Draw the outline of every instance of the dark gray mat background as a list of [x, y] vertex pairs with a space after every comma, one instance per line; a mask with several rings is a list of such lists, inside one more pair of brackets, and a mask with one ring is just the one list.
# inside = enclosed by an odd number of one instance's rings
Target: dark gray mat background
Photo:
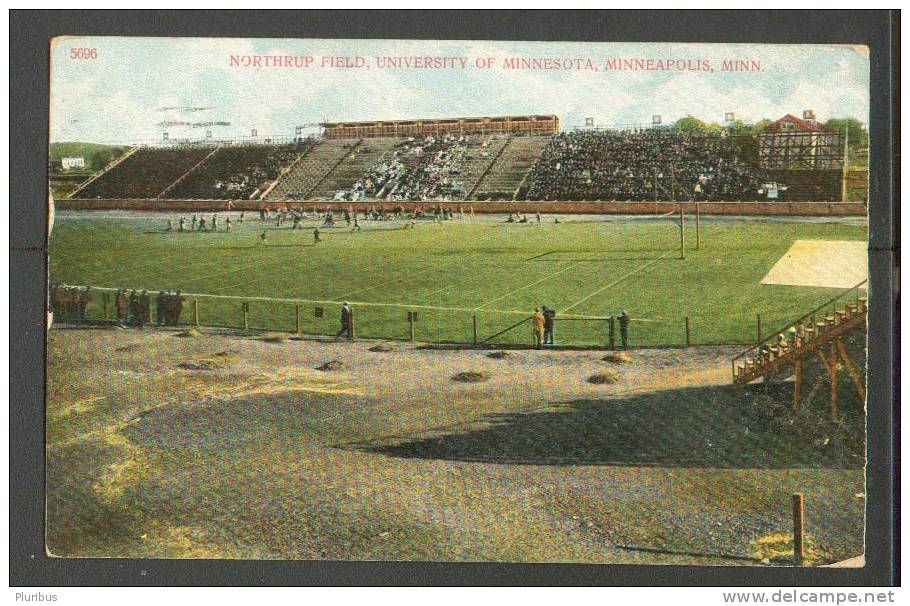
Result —
[[[799, 585], [887, 585], [900, 583], [894, 563], [899, 517], [894, 454], [899, 446], [899, 398], [897, 286], [892, 286], [899, 249], [898, 212], [893, 195], [900, 183], [892, 149], [899, 136], [899, 102], [892, 92], [899, 89], [899, 13], [884, 11], [811, 11], [344, 11], [10, 11], [10, 460], [10, 585], [17, 586], [126, 585], [130, 586], [189, 585], [716, 585], [790, 586]], [[871, 58], [870, 175], [870, 296], [868, 404], [869, 437], [866, 568], [828, 569], [543, 564], [209, 561], [69, 559], [46, 558], [44, 551], [44, 373], [45, 345], [43, 302], [45, 295], [49, 40], [56, 35], [379, 38], [679, 42], [811, 43], [868, 44]]]

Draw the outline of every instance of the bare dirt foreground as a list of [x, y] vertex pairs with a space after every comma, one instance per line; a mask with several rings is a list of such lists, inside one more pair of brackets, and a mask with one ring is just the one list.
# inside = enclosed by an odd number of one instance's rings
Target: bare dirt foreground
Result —
[[[633, 351], [628, 362], [603, 361], [605, 352], [511, 351], [497, 359], [485, 351], [428, 349], [411, 344], [366, 342], [338, 343], [211, 332], [181, 338], [174, 331], [63, 327], [48, 332], [48, 550], [55, 556], [79, 556], [656, 563], [728, 565], [770, 563], [762, 546], [789, 529], [791, 492], [805, 493], [807, 530], [819, 564], [863, 553], [863, 461], [846, 461], [810, 444], [757, 429], [742, 412], [752, 394], [728, 386], [729, 347]], [[589, 383], [592, 374], [612, 373], [607, 383]], [[451, 378], [466, 372], [466, 382]]]

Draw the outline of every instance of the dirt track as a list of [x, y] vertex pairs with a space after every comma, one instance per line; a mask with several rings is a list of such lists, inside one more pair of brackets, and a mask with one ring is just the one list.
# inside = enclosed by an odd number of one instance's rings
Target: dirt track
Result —
[[[424, 349], [410, 344], [388, 343], [389, 352], [368, 351], [376, 342], [341, 343], [298, 340], [268, 343], [259, 336], [208, 333], [199, 338], [178, 338], [172, 331], [62, 328], [49, 331], [48, 422], [49, 549], [57, 555], [614, 562], [708, 564], [756, 564], [752, 540], [787, 530], [789, 494], [806, 493], [808, 531], [832, 562], [862, 553], [863, 464], [752, 430], [742, 413], [744, 395], [728, 386], [730, 348], [635, 350], [628, 365], [601, 361], [605, 352], [516, 351], [494, 360], [485, 351]], [[456, 383], [450, 377], [465, 370], [489, 373], [489, 381]], [[592, 385], [586, 378], [607, 369], [619, 374], [616, 385]], [[343, 362], [340, 370], [320, 371], [314, 368], [335, 359]]]

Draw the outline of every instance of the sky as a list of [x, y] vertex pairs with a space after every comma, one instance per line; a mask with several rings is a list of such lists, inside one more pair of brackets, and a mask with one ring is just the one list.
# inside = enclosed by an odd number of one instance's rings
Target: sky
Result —
[[[320, 122], [540, 114], [556, 114], [564, 128], [582, 127], [588, 117], [598, 126], [649, 125], [654, 114], [666, 125], [686, 115], [721, 123], [727, 111], [748, 123], [812, 109], [821, 122], [833, 117], [852, 117], [868, 124], [869, 65], [866, 47], [827, 45], [755, 45], [454, 41], [77, 37], [54, 39], [51, 66], [50, 140], [108, 143], [152, 143], [168, 132], [170, 138], [205, 138], [207, 127], [159, 126], [162, 122], [230, 122], [230, 126], [209, 127], [215, 138], [250, 137], [254, 128], [259, 136], [293, 136], [295, 126]], [[465, 59], [466, 67], [427, 69], [411, 67], [380, 68], [380, 57], [456, 57]], [[569, 60], [573, 69], [506, 69], [505, 61], [512, 58]], [[241, 63], [265, 56], [311, 57], [308, 67], [245, 66]], [[623, 70], [608, 69], [608, 61], [619, 58], [651, 60], [652, 67], [667, 67], [672, 59], [671, 69]], [[362, 58], [363, 67], [323, 66], [323, 57]], [[723, 60], [752, 61], [761, 71], [723, 71]]]

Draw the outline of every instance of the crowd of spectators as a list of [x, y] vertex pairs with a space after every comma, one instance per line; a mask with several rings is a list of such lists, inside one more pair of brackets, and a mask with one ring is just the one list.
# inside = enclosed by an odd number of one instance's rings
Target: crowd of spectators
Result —
[[335, 200], [365, 200], [369, 198], [381, 198], [391, 201], [464, 200], [468, 193], [465, 184], [466, 163], [477, 157], [490, 158], [492, 153], [493, 138], [475, 141], [464, 135], [449, 134], [442, 136], [427, 135], [421, 138], [410, 138], [397, 144], [392, 152], [382, 157], [347, 191], [337, 192]]
[[[293, 163], [300, 151], [291, 147], [257, 148], [254, 153], [244, 153], [244, 148], [236, 148], [235, 154], [239, 156], [236, 160], [227, 163], [231, 169], [229, 173], [216, 180], [213, 186], [212, 199], [249, 199], [253, 193], [264, 188], [272, 181], [278, 178], [283, 168]], [[262, 154], [263, 149], [269, 152]]]
[[652, 129], [639, 131], [574, 131], [555, 135], [533, 167], [528, 177], [527, 198], [533, 200], [646, 200], [671, 197], [698, 200], [748, 200], [762, 197], [763, 176], [757, 167], [738, 162], [735, 148], [729, 138], [718, 136], [698, 136], [676, 131]]

